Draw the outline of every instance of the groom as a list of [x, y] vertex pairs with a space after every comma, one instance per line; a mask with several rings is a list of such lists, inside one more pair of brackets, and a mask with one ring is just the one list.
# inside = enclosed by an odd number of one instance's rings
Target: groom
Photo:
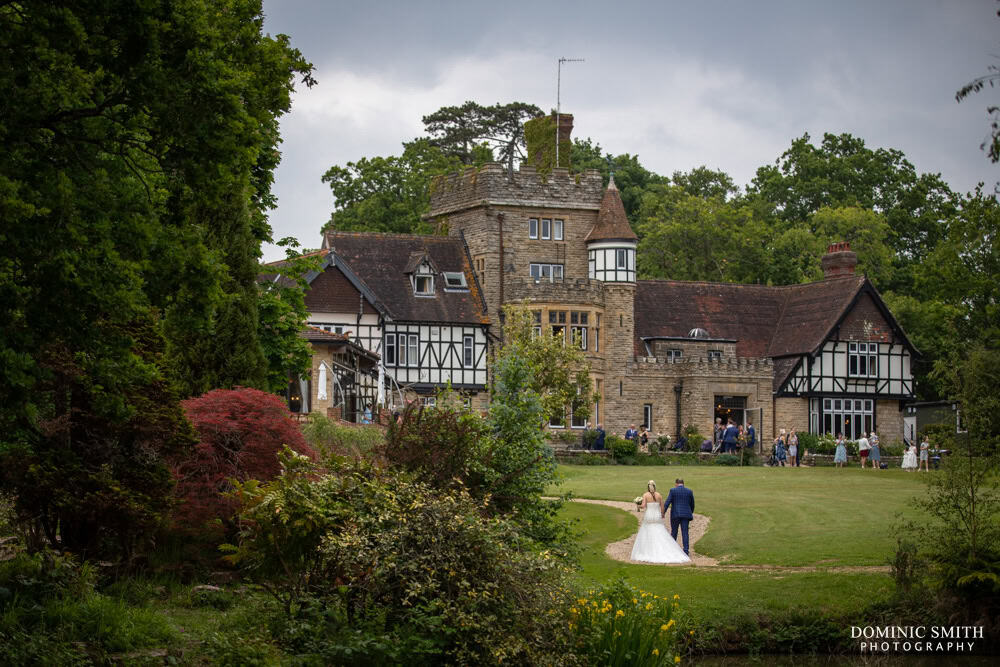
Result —
[[695, 501], [693, 492], [685, 487], [682, 479], [678, 477], [675, 481], [675, 487], [670, 490], [664, 504], [664, 511], [670, 506], [670, 519], [672, 538], [676, 540], [679, 526], [681, 529], [683, 540], [683, 549], [685, 554], [689, 555], [689, 524], [693, 517]]

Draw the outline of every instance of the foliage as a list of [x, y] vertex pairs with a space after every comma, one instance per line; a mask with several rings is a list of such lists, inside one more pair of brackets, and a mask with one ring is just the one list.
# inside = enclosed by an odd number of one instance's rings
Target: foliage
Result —
[[736, 466], [740, 464], [740, 458], [737, 456], [730, 453], [722, 453], [713, 458], [716, 465], [727, 466]]
[[676, 619], [679, 609], [679, 596], [675, 595], [672, 600], [634, 587], [621, 578], [611, 583], [600, 587], [575, 600], [570, 610], [571, 619], [569, 625], [580, 652], [590, 664], [626, 665], [673, 665], [679, 657], [679, 645]]
[[619, 191], [627, 217], [632, 227], [638, 234], [639, 208], [644, 192], [653, 185], [666, 183], [668, 179], [644, 168], [641, 164], [637, 155], [623, 154], [612, 156], [609, 152], [605, 153], [599, 144], [593, 142], [589, 139], [573, 141], [571, 165], [574, 171], [580, 172], [587, 169], [596, 169], [602, 174], [604, 185], [608, 184], [613, 164], [616, 186]]
[[482, 418], [455, 405], [452, 401], [442, 400], [439, 405], [429, 408], [415, 402], [406, 405], [399, 423], [391, 422], [379, 453], [389, 464], [402, 469], [418, 473], [422, 480], [438, 488], [445, 489], [456, 487], [469, 489], [474, 497], [485, 499], [488, 492], [490, 460], [489, 429]]
[[874, 212], [884, 217], [891, 233], [885, 241], [893, 251], [895, 272], [890, 283], [880, 285], [884, 290], [912, 285], [912, 270], [933, 249], [940, 237], [940, 221], [951, 215], [953, 194], [937, 174], [918, 174], [900, 150], [879, 148], [874, 150], [866, 147], [863, 140], [848, 134], [837, 135], [825, 133], [820, 146], [813, 145], [808, 134], [793, 140], [790, 148], [772, 165], [759, 168], [747, 192], [749, 198], [762, 200], [773, 206], [773, 213], [786, 224], [804, 222], [823, 208], [854, 207]]
[[914, 501], [930, 516], [930, 521], [922, 524], [901, 524], [899, 531], [915, 540], [920, 549], [919, 554], [930, 562], [929, 578], [932, 586], [942, 592], [944, 599], [954, 598], [962, 602], [961, 606], [968, 620], [986, 616], [996, 619], [995, 611], [1000, 601], [1000, 424], [996, 411], [1000, 405], [995, 389], [996, 378], [1000, 372], [1000, 352], [986, 347], [976, 347], [970, 350], [967, 357], [958, 361], [948, 376], [952, 396], [960, 401], [968, 433], [948, 434], [947, 438], [934, 443], [938, 446], [947, 446], [953, 453], [942, 460], [940, 470], [926, 477], [928, 491]]
[[[335, 655], [338, 635], [375, 623], [397, 635], [423, 638], [422, 653], [413, 655], [411, 662], [479, 664], [486, 661], [545, 662], [564, 648], [563, 618], [549, 612], [565, 604], [564, 569], [549, 552], [533, 553], [517, 525], [502, 518], [483, 518], [483, 504], [461, 489], [442, 491], [398, 472], [347, 464], [315, 480], [308, 461], [285, 453], [286, 471], [266, 486], [253, 482], [237, 485], [236, 492], [243, 508], [239, 546], [233, 547], [230, 558], [282, 600], [290, 619], [302, 608], [317, 605], [328, 610], [329, 651]], [[353, 659], [365, 660], [363, 650]], [[363, 647], [354, 641], [354, 652]]]
[[371, 457], [384, 444], [385, 434], [382, 429], [368, 425], [357, 426], [344, 424], [313, 412], [310, 421], [302, 426], [303, 435], [307, 441], [320, 455], [321, 459], [328, 460], [332, 457], [351, 457], [359, 459]]
[[0, 451], [0, 483], [14, 496], [16, 516], [30, 549], [39, 549], [43, 543], [89, 557], [126, 562], [143, 555], [170, 508], [172, 481], [166, 461], [186, 451], [195, 441], [174, 393], [153, 364], [160, 351], [155, 329], [147, 322], [117, 332], [135, 341], [134, 360], [143, 369], [120, 367], [122, 376], [103, 386], [95, 386], [107, 368], [92, 373], [87, 358], [76, 362], [65, 348], [50, 346], [45, 364], [51, 379], [35, 388], [51, 401], [45, 412], [38, 415], [30, 435], [20, 442], [8, 442]]
[[574, 416], [589, 417], [593, 399], [589, 375], [590, 367], [582, 350], [576, 345], [567, 344], [561, 336], [548, 335], [536, 336], [532, 333], [533, 321], [529, 304], [504, 306], [503, 344], [499, 359], [522, 358], [527, 366], [527, 373], [519, 376], [519, 382], [523, 382], [523, 387], [531, 390], [540, 400], [545, 415], [565, 415], [567, 408], [572, 408]]
[[796, 435], [798, 439], [798, 449], [800, 454], [804, 454], [807, 452], [815, 454], [820, 452], [817, 451], [820, 436], [804, 431], [797, 431]]
[[223, 495], [230, 489], [233, 480], [244, 481], [251, 479], [268, 481], [280, 473], [278, 454], [284, 446], [314, 459], [316, 455], [289, 414], [287, 407], [279, 397], [255, 389], [240, 388], [232, 390], [219, 389], [183, 402], [184, 408], [198, 435], [199, 442], [190, 455], [176, 461], [173, 470], [177, 483], [177, 495], [183, 501], [174, 515], [179, 527], [198, 532], [210, 521], [221, 518], [226, 525], [232, 520], [236, 510], [235, 502]]
[[0, 564], [0, 658], [6, 665], [56, 661], [65, 664], [88, 661], [115, 651], [129, 650], [172, 639], [174, 633], [164, 619], [145, 609], [131, 608], [123, 602], [95, 592], [95, 570], [86, 563], [80, 564], [75, 558], [46, 551], [31, 555], [22, 553]]
[[611, 434], [606, 437], [606, 446], [615, 460], [621, 460], [630, 457], [635, 457], [638, 451], [637, 443], [635, 440], [627, 439]]
[[346, 167], [333, 166], [324, 173], [322, 181], [329, 184], [335, 200], [335, 209], [323, 230], [371, 231], [401, 233], [427, 233], [434, 231], [420, 218], [430, 210], [430, 184], [435, 177], [461, 170], [463, 163], [458, 157], [447, 155], [427, 139], [417, 139], [403, 145], [404, 150], [400, 156], [362, 158], [355, 162], [348, 162]]
[[188, 434], [171, 383], [177, 381], [182, 392], [239, 381], [261, 384], [264, 370], [257, 337], [256, 259], [262, 241], [270, 238], [265, 213], [272, 205], [271, 175], [278, 158], [276, 117], [288, 110], [293, 77], [301, 73], [310, 84], [310, 67], [284, 37], [264, 37], [259, 1], [145, 3], [125, 10], [105, 2], [85, 0], [75, 3], [5, 3], [0, 9], [0, 81], [7, 92], [0, 102], [0, 216], [5, 221], [0, 236], [0, 418], [3, 488], [16, 494], [21, 520], [51, 545], [98, 557], [129, 558], [148, 540], [168, 506], [170, 479], [162, 458], [186, 444]]
[[513, 171], [514, 162], [526, 159], [525, 148], [525, 133], [528, 125], [525, 121], [542, 116], [542, 111], [536, 105], [519, 102], [484, 106], [468, 100], [461, 106], [446, 106], [422, 118], [431, 145], [440, 148], [445, 155], [457, 157], [464, 165], [482, 164], [481, 154], [477, 155], [477, 149], [486, 148], [491, 162], [495, 153], [497, 161], [506, 165], [509, 172]]
[[[555, 112], [545, 116], [540, 116], [527, 121], [524, 125], [524, 132], [527, 151], [527, 162], [536, 168], [537, 172], [544, 178], [548, 177], [554, 167], [570, 168], [572, 146], [571, 142], [557, 139], [557, 120]], [[558, 163], [556, 159], [556, 144], [558, 140]]]
[[280, 270], [281, 280], [262, 280], [258, 282], [259, 296], [258, 311], [258, 334], [263, 354], [267, 364], [267, 389], [273, 392], [285, 391], [290, 377], [304, 375], [311, 366], [311, 348], [308, 342], [299, 335], [306, 325], [309, 314], [305, 302], [307, 287], [305, 276], [312, 270], [320, 268], [320, 256], [312, 254], [297, 255], [298, 242], [290, 237], [279, 240], [278, 245], [286, 248], [286, 259], [275, 267], [261, 266], [261, 272]]

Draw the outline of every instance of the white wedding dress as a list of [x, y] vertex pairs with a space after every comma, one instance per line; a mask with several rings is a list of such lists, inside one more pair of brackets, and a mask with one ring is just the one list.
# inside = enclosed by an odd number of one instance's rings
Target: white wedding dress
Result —
[[630, 560], [654, 563], [686, 563], [691, 561], [671, 535], [662, 517], [659, 504], [654, 503], [648, 503], [630, 556]]
[[916, 447], [910, 446], [904, 455], [901, 466], [903, 470], [916, 470], [918, 466], [916, 451]]

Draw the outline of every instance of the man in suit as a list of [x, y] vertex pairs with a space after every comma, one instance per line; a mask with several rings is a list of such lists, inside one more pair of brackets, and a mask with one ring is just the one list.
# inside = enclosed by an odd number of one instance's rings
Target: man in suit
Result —
[[722, 438], [723, 442], [723, 451], [726, 453], [735, 453], [737, 447], [739, 432], [732, 419], [729, 419]]
[[689, 555], [689, 524], [693, 517], [695, 501], [693, 492], [685, 487], [683, 479], [677, 478], [675, 482], [675, 487], [670, 490], [664, 504], [664, 511], [670, 506], [670, 515], [671, 533], [674, 540], [677, 538], [678, 528], [681, 528], [684, 552]]
[[603, 430], [603, 425], [599, 423], [596, 429], [597, 435], [594, 441], [594, 450], [605, 450], [605, 443], [606, 433], [604, 429]]
[[747, 432], [746, 430], [747, 440], [747, 447], [753, 452], [756, 445], [756, 436], [755, 429], [752, 423], [748, 423]]

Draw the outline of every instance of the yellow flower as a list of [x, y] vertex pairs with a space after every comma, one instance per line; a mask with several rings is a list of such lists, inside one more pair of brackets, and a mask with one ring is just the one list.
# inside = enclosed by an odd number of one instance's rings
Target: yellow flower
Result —
[[635, 598], [632, 599], [633, 604], [637, 604], [638, 602], [639, 601]]
[[679, 594], [675, 594], [673, 597], [674, 600], [679, 600], [680, 598]]
[[620, 610], [619, 609], [616, 613], [616, 618], [619, 617], [621, 617], [625, 615], [624, 611]]
[[695, 632], [696, 631], [692, 630], [688, 634], [693, 636]]
[[659, 654], [659, 650], [657, 649], [653, 649], [652, 653], [654, 656], [658, 656]]
[[578, 613], [578, 611], [576, 607], [572, 607], [571, 609], [571, 613], [576, 614]]
[[670, 626], [663, 624], [660, 629], [662, 631], [666, 631], [668, 630]]
[[679, 656], [675, 656], [674, 662], [677, 664], [681, 662], [681, 658]]
[[675, 625], [675, 620], [671, 619], [666, 625], [667, 630]]
[[646, 610], [650, 610], [653, 608], [653, 604], [651, 603], [647, 603], [645, 607]]

